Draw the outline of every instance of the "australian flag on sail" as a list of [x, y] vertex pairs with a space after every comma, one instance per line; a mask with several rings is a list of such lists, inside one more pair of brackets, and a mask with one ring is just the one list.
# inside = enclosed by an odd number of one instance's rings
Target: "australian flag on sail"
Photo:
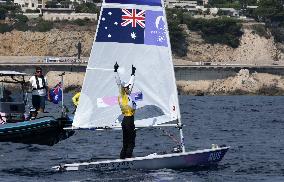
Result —
[[162, 0], [105, 0], [106, 3], [113, 3], [128, 4], [146, 5], [155, 6], [162, 6], [161, 1]]
[[155, 11], [147, 10], [147, 11], [136, 9], [131, 9], [109, 8], [104, 8], [101, 17], [98, 31], [97, 33], [96, 42], [108, 42], [129, 43], [162, 46], [168, 47], [167, 38], [167, 33], [165, 21], [162, 11]]
[[53, 88], [50, 90], [50, 94], [51, 102], [55, 103], [53, 104], [58, 104], [61, 100], [62, 102], [62, 92], [61, 83], [58, 84]]

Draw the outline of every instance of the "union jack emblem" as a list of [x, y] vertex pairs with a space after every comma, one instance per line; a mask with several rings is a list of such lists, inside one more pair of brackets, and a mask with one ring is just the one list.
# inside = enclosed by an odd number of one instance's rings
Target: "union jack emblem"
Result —
[[122, 9], [122, 12], [125, 14], [123, 15], [122, 16], [123, 23], [122, 21], [121, 26], [128, 26], [126, 25], [131, 24], [131, 26], [135, 28], [137, 23], [141, 28], [145, 28], [145, 11], [141, 10], [141, 11], [137, 13], [137, 10], [135, 9], [130, 10], [126, 9]]
[[57, 96], [60, 91], [61, 88], [62, 90], [61, 86], [62, 88], [61, 83], [62, 82], [59, 82], [54, 89], [53, 93], [54, 92]]

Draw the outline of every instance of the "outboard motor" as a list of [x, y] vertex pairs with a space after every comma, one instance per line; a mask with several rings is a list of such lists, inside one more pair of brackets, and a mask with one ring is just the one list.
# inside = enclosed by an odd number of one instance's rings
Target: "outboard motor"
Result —
[[38, 114], [36, 109], [35, 108], [31, 108], [30, 110], [30, 114], [29, 117], [30, 115], [29, 120], [33, 120], [36, 119], [37, 115]]

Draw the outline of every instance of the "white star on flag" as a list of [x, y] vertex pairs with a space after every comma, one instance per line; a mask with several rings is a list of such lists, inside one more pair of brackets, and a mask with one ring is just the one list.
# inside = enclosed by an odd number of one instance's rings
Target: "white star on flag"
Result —
[[118, 25], [118, 23], [116, 22], [113, 24]]
[[109, 39], [111, 36], [111, 34], [108, 34]]
[[102, 21], [105, 21], [105, 18], [103, 16]]
[[136, 35], [133, 31], [131, 34], [131, 38], [135, 39], [136, 37]]
[[112, 15], [111, 11], [110, 13], [109, 11], [108, 15]]

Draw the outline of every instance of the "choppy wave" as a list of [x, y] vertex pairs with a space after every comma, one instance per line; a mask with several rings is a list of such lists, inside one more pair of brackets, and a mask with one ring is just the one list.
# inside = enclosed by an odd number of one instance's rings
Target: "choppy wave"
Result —
[[[50, 167], [63, 163], [67, 163], [102, 158], [118, 158], [121, 147], [122, 134], [121, 131], [81, 131], [77, 132], [72, 136], [52, 146], [47, 146], [32, 144], [0, 143], [0, 177], [1, 181], [158, 181], [255, 181], [284, 181], [284, 157], [283, 123], [284, 113], [284, 97], [246, 96], [230, 96], [202, 97], [180, 96], [180, 102], [183, 122], [186, 126], [184, 128], [185, 142], [188, 150], [207, 148], [213, 143], [230, 145], [232, 147], [219, 165], [208, 168], [196, 168], [185, 170], [169, 170], [165, 169], [149, 171], [139, 170], [99, 171], [55, 172]], [[137, 131], [137, 136], [135, 152], [135, 156], [141, 156], [149, 154], [153, 152], [170, 152], [176, 143], [165, 136], [163, 132], [157, 129], [145, 129]], [[66, 95], [67, 106], [71, 107], [71, 95]], [[175, 129], [167, 129], [178, 137], [178, 131]], [[48, 106], [48, 108], [57, 108]]]

